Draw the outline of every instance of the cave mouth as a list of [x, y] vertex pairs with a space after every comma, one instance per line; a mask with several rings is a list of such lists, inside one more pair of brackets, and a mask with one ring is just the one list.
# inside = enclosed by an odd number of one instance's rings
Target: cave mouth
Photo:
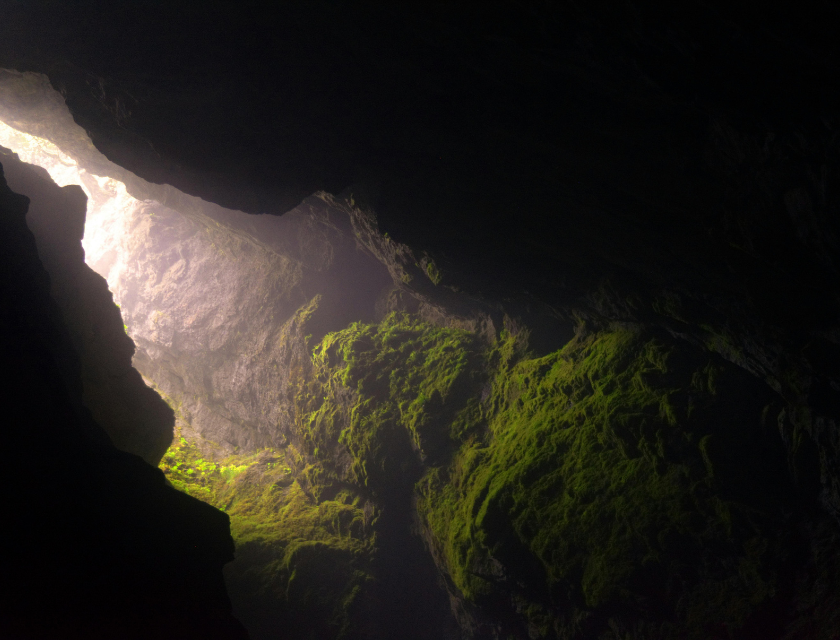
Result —
[[[244, 214], [183, 193], [170, 186], [151, 184], [104, 158], [93, 146], [85, 132], [73, 122], [65, 105], [44, 77], [0, 70], [0, 99], [0, 119], [0, 146], [14, 152], [21, 162], [43, 168], [57, 186], [78, 185], [87, 197], [81, 241], [86, 265], [104, 278], [134, 347], [132, 365], [176, 413], [175, 448], [185, 437], [198, 444], [203, 458], [218, 459], [237, 453], [288, 445], [295, 412], [289, 401], [289, 369], [305, 348], [314, 346], [326, 335], [356, 322], [372, 322], [394, 307], [394, 279], [382, 262], [360, 243], [352, 223], [353, 207], [325, 193], [316, 193], [282, 216]], [[151, 455], [114, 443], [157, 464], [166, 447]], [[13, 97], [39, 95], [24, 108], [15, 108]], [[49, 132], [49, 139], [34, 132]]]
[[[0, 145], [16, 153], [22, 162], [44, 168], [58, 186], [78, 185], [83, 190], [88, 199], [82, 243], [86, 264], [106, 280], [115, 302], [119, 306], [124, 290], [121, 275], [126, 268], [124, 247], [131, 232], [132, 218], [157, 203], [140, 201], [128, 194], [125, 184], [113, 178], [94, 174], [79, 166], [76, 161], [48, 140], [19, 131], [0, 121]], [[126, 331], [131, 337], [134, 318], [124, 317]], [[153, 215], [153, 210], [145, 215]]]
[[[135, 349], [132, 363], [175, 412], [176, 438], [169, 430], [155, 459], [173, 486], [228, 513], [238, 558], [223, 568], [233, 610], [255, 640], [286, 637], [431, 639], [465, 637], [629, 637], [659, 627], [692, 637], [718, 637], [721, 629], [745, 630], [743, 637], [770, 637], [785, 626], [767, 611], [801, 611], [803, 603], [840, 602], [836, 589], [824, 595], [839, 567], [836, 524], [790, 481], [792, 458], [779, 436], [787, 411], [764, 382], [709, 350], [641, 322], [579, 325], [561, 347], [540, 356], [529, 349], [527, 330], [505, 316], [502, 326], [474, 300], [444, 286], [434, 264], [384, 236], [347, 201], [319, 192], [282, 216], [248, 216], [143, 180], [104, 160], [62, 105], [57, 113], [74, 132], [50, 139], [77, 142], [74, 154], [34, 134], [55, 124], [35, 105], [21, 130], [0, 123], [0, 144], [47, 171], [57, 185], [78, 184], [88, 197], [83, 242], [87, 264], [106, 279]], [[456, 296], [461, 308], [479, 309], [483, 324], [451, 312]], [[827, 628], [836, 617], [829, 606], [815, 614], [815, 628]], [[3, 113], [4, 72], [0, 71], [0, 121]], [[23, 83], [46, 81], [18, 73]]]
[[[182, 432], [203, 443], [204, 457], [219, 458], [241, 451], [254, 451], [286, 444], [294, 416], [287, 400], [291, 359], [299, 357], [301, 341], [313, 346], [327, 334], [357, 321], [370, 322], [383, 314], [382, 302], [395, 287], [387, 268], [360, 244], [350, 225], [347, 206], [325, 193], [315, 194], [282, 216], [257, 216], [227, 209], [181, 192], [168, 185], [153, 185], [104, 160], [95, 150], [71, 156], [49, 140], [15, 128], [0, 120], [0, 145], [13, 151], [22, 162], [44, 168], [57, 186], [78, 185], [87, 197], [82, 243], [85, 264], [105, 279], [123, 320], [123, 327], [135, 346], [132, 365], [176, 412], [176, 447]], [[82, 131], [66, 131], [77, 124], [51, 123], [58, 139], [85, 136]], [[27, 117], [40, 123], [45, 119], [36, 109]]]
[[[395, 310], [417, 307], [399, 288], [385, 265], [359, 242], [347, 205], [326, 194], [316, 194], [283, 216], [251, 216], [193, 198], [164, 185], [151, 185], [115, 166], [107, 174], [98, 176], [89, 157], [73, 157], [49, 140], [0, 122], [0, 145], [12, 151], [23, 163], [43, 168], [57, 186], [79, 185], [87, 198], [82, 245], [87, 266], [105, 279], [134, 349], [132, 365], [175, 412], [174, 437], [166, 440], [160, 454], [143, 457], [159, 466], [173, 487], [229, 513], [237, 558], [223, 569], [235, 615], [255, 640], [275, 638], [279, 629], [331, 638], [348, 625], [365, 629], [368, 637], [443, 637], [453, 629], [448, 599], [421, 538], [413, 532], [410, 483], [400, 487], [399, 499], [377, 498], [363, 488], [317, 476], [319, 449], [301, 437], [295, 423], [301, 413], [312, 414], [311, 400], [301, 391], [312, 364], [312, 351], [326, 335], [360, 322], [374, 323]], [[398, 443], [399, 453], [410, 460], [415, 455], [406, 436]], [[343, 476], [351, 475], [348, 455], [338, 454]], [[130, 442], [126, 445], [108, 431], [118, 448], [141, 454]], [[420, 477], [416, 464], [410, 478]], [[132, 190], [150, 197], [133, 197]], [[385, 531], [386, 543], [376, 542]]]

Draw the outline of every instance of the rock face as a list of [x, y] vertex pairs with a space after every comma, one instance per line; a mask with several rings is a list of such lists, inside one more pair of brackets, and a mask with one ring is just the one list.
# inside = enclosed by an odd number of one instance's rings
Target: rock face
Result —
[[[6, 66], [47, 73], [94, 144], [139, 176], [242, 211], [283, 213], [320, 188], [335, 192], [363, 182], [385, 233], [433, 258], [448, 285], [493, 299], [528, 296], [564, 316], [580, 311], [593, 318], [650, 323], [712, 349], [766, 380], [791, 403], [786, 431], [801, 433], [819, 450], [826, 504], [840, 504], [835, 446], [838, 340], [837, 118], [836, 13], [824, 6], [764, 12], [745, 2], [691, 3], [679, 11], [660, 13], [652, 2], [633, 9], [557, 2], [548, 7], [502, 1], [477, 13], [470, 2], [446, 10], [415, 2], [387, 9], [355, 3], [298, 5], [256, 19], [253, 7], [209, 10], [201, 15], [177, 3], [160, 12], [103, 10], [96, 2], [64, 7], [41, 3], [4, 7], [1, 60]], [[74, 133], [61, 142], [89, 153], [94, 145]], [[135, 29], [146, 37], [125, 38]]]
[[10, 154], [2, 155], [7, 181], [11, 188], [30, 197], [26, 221], [36, 240], [42, 265], [50, 276], [50, 294], [58, 306], [71, 337], [73, 348], [80, 357], [84, 404], [91, 412], [94, 420], [104, 427], [117, 448], [140, 456], [152, 465], [157, 464], [171, 442], [175, 416], [158, 394], [148, 387], [132, 364], [134, 345], [123, 329], [123, 321], [104, 280], [85, 264], [82, 247], [87, 199], [79, 186], [57, 187], [43, 169], [24, 164]]
[[[5, 421], [4, 446], [10, 454], [2, 470], [8, 490], [6, 509], [15, 516], [5, 535], [11, 552], [3, 565], [0, 634], [12, 638], [246, 638], [246, 634], [231, 615], [221, 575], [222, 565], [233, 557], [227, 516], [168, 487], [162, 473], [136, 456], [116, 450], [88, 410], [82, 371], [91, 361], [77, 355], [74, 346], [79, 327], [68, 328], [68, 318], [51, 297], [51, 282], [41, 264], [33, 235], [26, 226], [27, 198], [13, 193], [3, 180], [0, 186], [0, 275], [2, 360], [6, 371], [2, 391], [9, 418]], [[84, 293], [85, 282], [77, 282], [80, 297], [95, 300], [105, 292], [100, 286]], [[72, 189], [50, 203], [80, 202], [78, 194]], [[107, 337], [115, 317], [97, 317]], [[69, 210], [69, 222], [78, 226], [78, 206]], [[75, 244], [79, 235], [68, 236]]]
[[813, 478], [789, 475], [788, 451], [776, 433], [783, 403], [768, 387], [717, 356], [633, 325], [578, 330], [578, 335], [559, 351], [536, 358], [508, 331], [488, 349], [468, 331], [438, 328], [396, 313], [377, 325], [356, 325], [328, 337], [314, 350], [314, 370], [302, 394], [298, 428], [321, 473], [313, 474], [322, 490], [346, 484], [363, 487], [388, 514], [413, 499], [413, 509], [428, 548], [443, 577], [464, 638], [580, 638], [603, 637], [676, 638], [808, 638], [815, 629], [827, 629], [823, 637], [835, 637], [839, 595], [821, 563], [835, 566], [838, 530], [833, 518], [820, 508]]
[[[122, 250], [123, 269], [116, 285], [125, 321], [138, 347], [134, 365], [176, 404], [183, 422], [230, 453], [235, 449], [252, 450], [284, 443], [292, 432], [293, 421], [289, 372], [292, 362], [305, 353], [307, 340], [316, 343], [329, 331], [340, 329], [355, 320], [374, 320], [376, 299], [392, 283], [384, 267], [359, 247], [351, 233], [346, 215], [323, 198], [312, 198], [286, 216], [266, 220], [272, 228], [248, 231], [246, 214], [226, 212], [240, 228], [197, 213], [189, 216], [150, 203], [132, 212], [131, 234]], [[307, 334], [301, 334], [300, 314], [307, 315]]]

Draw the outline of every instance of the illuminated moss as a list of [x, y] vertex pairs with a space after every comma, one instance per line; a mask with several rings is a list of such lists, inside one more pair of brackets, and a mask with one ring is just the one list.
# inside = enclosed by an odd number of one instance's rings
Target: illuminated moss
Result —
[[327, 500], [317, 500], [295, 480], [287, 456], [294, 456], [294, 451], [269, 449], [245, 455], [234, 455], [215, 461], [204, 458], [196, 444], [180, 437], [163, 458], [161, 468], [175, 487], [227, 512], [231, 521], [231, 530], [237, 549], [237, 561], [227, 567], [227, 580], [239, 611], [244, 611], [246, 619], [269, 620], [301, 638], [315, 631], [316, 637], [347, 638], [360, 605], [358, 599], [370, 582], [369, 566], [375, 542], [372, 527], [377, 511], [356, 492], [346, 489]]
[[442, 281], [442, 276], [439, 270], [433, 260], [427, 258], [425, 268], [426, 273], [429, 278], [435, 285], [439, 285]]
[[[676, 354], [661, 342], [625, 328], [574, 340], [555, 354], [513, 363], [500, 354], [493, 390], [482, 409], [489, 428], [486, 436], [465, 442], [450, 465], [429, 470], [419, 485], [419, 509], [452, 582], [470, 600], [481, 603], [512, 589], [531, 628], [540, 637], [550, 636], [545, 611], [554, 610], [553, 629], [560, 637], [575, 636], [587, 629], [585, 621], [600, 611], [602, 626], [609, 612], [662, 621], [654, 637], [688, 637], [704, 638], [715, 625], [737, 630], [757, 605], [773, 595], [775, 584], [771, 561], [771, 535], [760, 525], [774, 490], [759, 486], [768, 469], [744, 456], [755, 425], [740, 424], [729, 406], [717, 407], [715, 381], [722, 370], [693, 352]], [[733, 479], [732, 464], [745, 466]], [[733, 491], [731, 481], [742, 481]], [[591, 634], [605, 630], [595, 625]], [[754, 475], [745, 488], [746, 475]]]
[[482, 362], [477, 339], [466, 331], [434, 327], [404, 314], [392, 314], [378, 325], [355, 324], [343, 331], [327, 335], [314, 351], [313, 360], [315, 371], [313, 378], [299, 393], [301, 435], [316, 456], [335, 459], [337, 444], [352, 457], [352, 479], [376, 494], [396, 485], [418, 461], [445, 457], [451, 448], [452, 437], [462, 437], [469, 428], [460, 413], [475, 408], [469, 403], [480, 379]]
[[238, 589], [252, 602], [268, 603], [303, 630], [315, 619], [324, 623], [316, 637], [358, 636], [364, 595], [376, 577], [370, 562], [376, 551], [377, 505], [410, 504], [413, 495], [430, 550], [454, 592], [479, 607], [505, 605], [531, 637], [597, 637], [615, 628], [654, 638], [707, 638], [717, 628], [737, 630], [778, 590], [778, 551], [773, 532], [785, 504], [784, 456], [766, 435], [761, 420], [767, 397], [760, 384], [698, 350], [624, 327], [589, 335], [583, 331], [561, 350], [539, 358], [526, 355], [518, 339], [506, 332], [489, 348], [469, 332], [433, 326], [398, 312], [373, 325], [356, 324], [325, 337], [311, 352], [311, 360], [294, 366], [297, 449], [270, 450], [208, 463], [183, 441], [163, 459], [173, 484], [229, 512], [242, 563]]

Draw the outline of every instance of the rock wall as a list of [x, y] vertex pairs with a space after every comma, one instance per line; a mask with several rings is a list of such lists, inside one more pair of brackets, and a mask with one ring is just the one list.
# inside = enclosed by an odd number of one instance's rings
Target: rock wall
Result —
[[[172, 401], [184, 423], [229, 453], [237, 448], [252, 450], [285, 442], [292, 434], [293, 414], [289, 376], [293, 361], [301, 358], [310, 344], [356, 320], [374, 320], [376, 299], [392, 282], [383, 266], [358, 246], [345, 215], [323, 198], [314, 197], [283, 217], [266, 220], [269, 235], [246, 229], [247, 215], [234, 212], [240, 228], [197, 213], [187, 215], [149, 202], [132, 212], [131, 233], [120, 250], [125, 266], [117, 278], [116, 287], [124, 319], [138, 348], [134, 365]], [[302, 334], [301, 313], [306, 317], [306, 332]]]
[[[5, 373], [2, 396], [7, 418], [4, 422], [4, 450], [8, 453], [1, 472], [8, 491], [5, 507], [11, 519], [4, 533], [9, 552], [0, 581], [0, 634], [10, 638], [196, 638], [243, 639], [248, 636], [232, 616], [221, 573], [222, 565], [232, 558], [233, 549], [226, 515], [169, 487], [162, 473], [134, 455], [118, 451], [87, 408], [83, 382], [84, 358], [76, 353], [73, 336], [78, 331], [51, 296], [51, 280], [42, 266], [34, 237], [26, 226], [27, 198], [13, 192], [0, 180], [0, 346]], [[104, 334], [121, 327], [112, 314], [93, 319], [102, 324]], [[78, 205], [79, 197], [72, 189], [67, 196]], [[93, 300], [104, 291], [100, 287], [89, 293]], [[67, 218], [78, 230], [78, 210], [76, 218]], [[79, 235], [68, 235], [75, 244]]]
[[[261, 639], [277, 628], [315, 629], [326, 638], [559, 638], [626, 637], [643, 639], [712, 638], [836, 638], [840, 595], [831, 575], [839, 564], [837, 524], [821, 505], [817, 475], [795, 472], [788, 443], [778, 436], [786, 402], [764, 383], [707, 350], [639, 324], [616, 324], [603, 328], [581, 325], [563, 349], [537, 357], [519, 336], [506, 330], [490, 345], [473, 331], [430, 325], [417, 315], [396, 312], [377, 323], [358, 323], [328, 335], [294, 366], [294, 442], [256, 457], [230, 456], [208, 466], [185, 442], [167, 454], [164, 469], [183, 490], [229, 509], [242, 556], [228, 567], [229, 580], [250, 597], [240, 604]], [[302, 610], [318, 623], [299, 619]]]
[[140, 456], [151, 464], [157, 464], [171, 442], [175, 416], [158, 394], [148, 387], [132, 364], [134, 345], [123, 328], [123, 322], [105, 280], [86, 265], [82, 248], [87, 199], [78, 186], [57, 187], [45, 170], [20, 162], [12, 153], [4, 152], [2, 158], [9, 187], [30, 198], [26, 221], [36, 240], [40, 260], [50, 277], [50, 294], [58, 306], [70, 334], [74, 349], [80, 358], [84, 405], [90, 410], [95, 421], [104, 427], [117, 448]]

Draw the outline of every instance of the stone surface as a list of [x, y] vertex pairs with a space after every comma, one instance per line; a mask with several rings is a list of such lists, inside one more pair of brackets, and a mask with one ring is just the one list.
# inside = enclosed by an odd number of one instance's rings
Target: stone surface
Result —
[[[383, 266], [358, 246], [344, 214], [321, 198], [312, 198], [284, 217], [266, 219], [267, 234], [247, 230], [247, 214], [224, 212], [235, 222], [220, 221], [198, 213], [188, 216], [152, 203], [132, 212], [132, 231], [123, 248], [126, 267], [118, 277], [117, 290], [125, 320], [138, 347], [134, 365], [174, 403], [183, 422], [229, 453], [237, 447], [247, 451], [287, 442], [294, 419], [289, 375], [294, 362], [305, 358], [308, 342], [315, 344], [329, 331], [337, 330], [354, 321], [373, 320], [377, 295], [392, 282]], [[343, 215], [346, 231], [330, 221]], [[306, 316], [306, 333], [302, 333], [301, 314]]]
[[[5, 542], [9, 549], [0, 581], [0, 635], [11, 638], [197, 638], [242, 639], [248, 636], [232, 616], [220, 569], [234, 555], [227, 515], [169, 488], [162, 473], [137, 456], [116, 450], [85, 405], [83, 370], [86, 363], [75, 351], [72, 335], [78, 330], [50, 296], [50, 279], [39, 260], [35, 240], [25, 223], [28, 199], [13, 192], [0, 181], [0, 345], [5, 373], [1, 396], [9, 418], [4, 421], [4, 449], [8, 454], [2, 469], [3, 482], [9, 489], [4, 509], [15, 516], [5, 528]], [[105, 314], [96, 319], [104, 324], [115, 320]]]
[[26, 221], [36, 240], [39, 258], [50, 277], [50, 295], [57, 304], [70, 334], [74, 349], [80, 356], [84, 406], [90, 410], [95, 421], [103, 426], [117, 448], [140, 456], [155, 466], [171, 443], [174, 421], [173, 412], [152, 389], [148, 388], [132, 364], [134, 345], [123, 329], [123, 320], [104, 279], [85, 264], [81, 241], [84, 231], [87, 198], [78, 186], [57, 187], [43, 169], [24, 164], [11, 154], [1, 155], [9, 187], [30, 198]]

